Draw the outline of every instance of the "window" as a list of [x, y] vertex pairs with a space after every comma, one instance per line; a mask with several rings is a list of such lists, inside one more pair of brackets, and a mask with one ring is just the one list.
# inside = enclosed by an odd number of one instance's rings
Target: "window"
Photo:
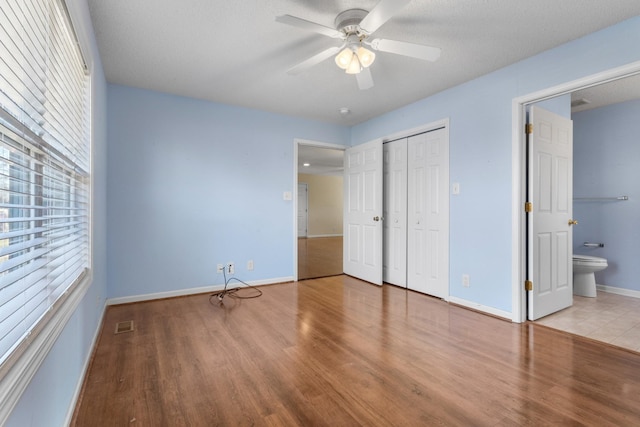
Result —
[[4, 368], [20, 356], [24, 349], [55, 315], [86, 274], [90, 265], [89, 247], [90, 223], [90, 79], [63, 0], [11, 0], [0, 3], [0, 367]]

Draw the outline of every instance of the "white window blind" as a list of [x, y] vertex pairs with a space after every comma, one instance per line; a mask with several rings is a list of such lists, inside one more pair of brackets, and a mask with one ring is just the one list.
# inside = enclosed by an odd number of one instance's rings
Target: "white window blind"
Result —
[[53, 314], [69, 290], [78, 283], [89, 267], [90, 102], [89, 77], [63, 0], [1, 0], [0, 5], [0, 366], [6, 362]]

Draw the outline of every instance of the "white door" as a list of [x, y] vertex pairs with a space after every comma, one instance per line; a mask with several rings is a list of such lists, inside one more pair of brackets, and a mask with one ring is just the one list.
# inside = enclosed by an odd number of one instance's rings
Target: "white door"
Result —
[[533, 204], [531, 213], [527, 215], [528, 221], [528, 278], [532, 283], [532, 290], [528, 291], [528, 319], [534, 320], [573, 305], [572, 256], [572, 229], [573, 127], [570, 119], [560, 116], [534, 106], [530, 110], [530, 122], [533, 126], [532, 132], [528, 134], [529, 173], [528, 186], [529, 201]]
[[383, 197], [384, 201], [383, 224], [384, 229], [383, 252], [383, 281], [399, 286], [406, 287], [407, 230], [406, 226], [407, 208], [407, 138], [399, 140], [385, 143], [383, 147], [384, 159], [383, 165], [384, 173]]
[[414, 290], [441, 298], [449, 298], [449, 288], [448, 258], [449, 250], [449, 165], [448, 128], [444, 128], [413, 136], [408, 138], [408, 183], [407, 226], [408, 230], [407, 287]]
[[382, 142], [378, 140], [346, 149], [344, 161], [344, 222], [343, 267], [345, 273], [369, 282], [382, 285], [382, 213], [383, 155]]
[[298, 196], [297, 217], [298, 237], [307, 237], [308, 225], [308, 185], [305, 183], [298, 183]]

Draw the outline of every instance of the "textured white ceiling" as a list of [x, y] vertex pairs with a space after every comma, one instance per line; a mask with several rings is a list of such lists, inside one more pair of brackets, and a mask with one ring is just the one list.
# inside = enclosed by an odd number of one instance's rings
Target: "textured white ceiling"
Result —
[[616, 103], [640, 99], [640, 74], [632, 77], [628, 77], [574, 92], [572, 94], [572, 102], [579, 100], [585, 100], [589, 103], [572, 108], [573, 113], [597, 108]]
[[[379, 52], [371, 70], [376, 86], [366, 91], [358, 90], [355, 77], [347, 75], [330, 59], [299, 75], [287, 75], [286, 70], [314, 54], [336, 44], [336, 40], [275, 22], [276, 15], [289, 14], [332, 27], [337, 13], [350, 8], [373, 9], [378, 0], [88, 0], [93, 23], [108, 82], [346, 125], [356, 124], [597, 30], [640, 14], [640, 0], [414, 0], [373, 34], [379, 37], [442, 47], [442, 57], [434, 63]], [[344, 117], [339, 114], [340, 107], [348, 107], [352, 112]]]

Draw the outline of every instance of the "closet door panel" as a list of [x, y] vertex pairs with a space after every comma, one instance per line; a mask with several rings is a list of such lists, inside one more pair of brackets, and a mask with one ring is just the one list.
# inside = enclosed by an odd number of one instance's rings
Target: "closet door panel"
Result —
[[408, 237], [408, 246], [413, 253], [408, 255], [407, 276], [408, 288], [431, 295], [443, 298], [448, 298], [448, 251], [449, 203], [448, 188], [449, 184], [448, 149], [448, 130], [440, 129], [408, 138]]
[[407, 138], [387, 143], [383, 146], [384, 156], [384, 208], [383, 219], [384, 234], [383, 257], [383, 281], [406, 288], [407, 243], [406, 214], [407, 198]]
[[426, 190], [428, 185], [428, 175], [426, 157], [426, 138], [424, 134], [408, 137], [408, 201], [407, 205], [408, 217], [408, 232], [407, 239], [410, 250], [407, 266], [407, 287], [420, 292], [427, 293], [426, 259], [427, 255], [426, 249], [428, 243], [427, 238], [428, 232], [426, 220], [428, 205], [428, 194]]

